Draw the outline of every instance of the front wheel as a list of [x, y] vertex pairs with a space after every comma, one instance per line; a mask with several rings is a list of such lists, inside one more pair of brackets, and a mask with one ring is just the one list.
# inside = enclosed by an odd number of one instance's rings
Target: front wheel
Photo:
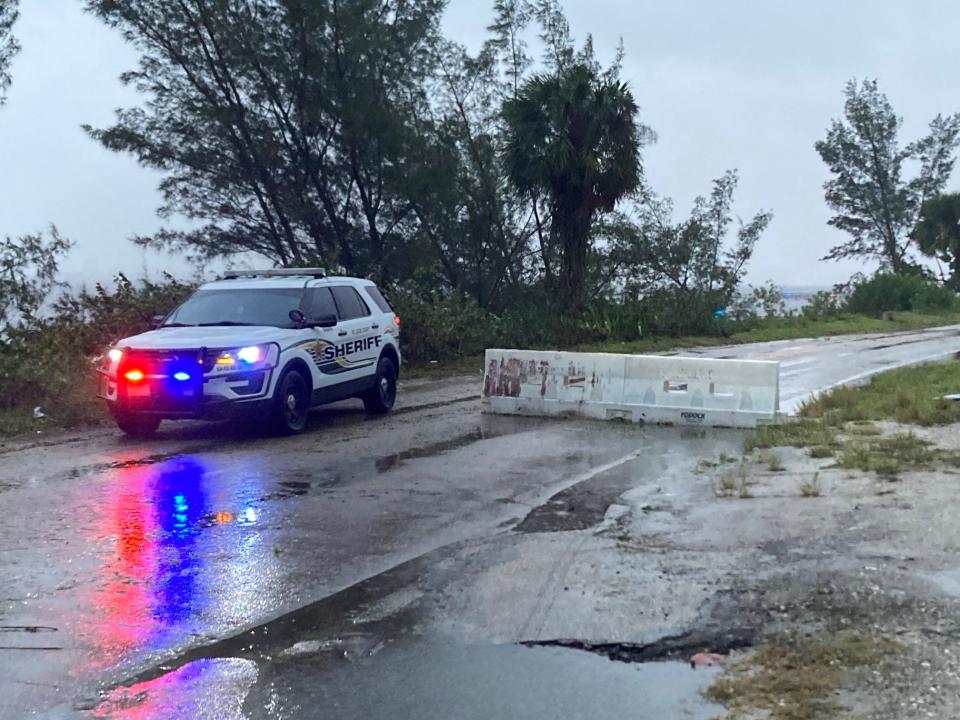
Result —
[[161, 418], [154, 416], [137, 414], [125, 412], [118, 412], [114, 414], [114, 418], [120, 430], [129, 436], [137, 438], [144, 438], [152, 436], [157, 430], [161, 422]]
[[299, 433], [305, 430], [310, 402], [310, 392], [306, 381], [300, 372], [293, 370], [285, 374], [278, 383], [274, 401], [273, 424], [274, 429], [281, 434], [290, 435]]
[[386, 414], [393, 408], [396, 398], [396, 379], [397, 375], [393, 361], [387, 357], [382, 357], [378, 363], [374, 386], [362, 397], [367, 412], [373, 414]]

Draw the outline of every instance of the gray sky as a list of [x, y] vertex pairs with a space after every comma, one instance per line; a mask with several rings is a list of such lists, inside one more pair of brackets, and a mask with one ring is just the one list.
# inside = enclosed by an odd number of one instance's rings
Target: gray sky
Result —
[[[844, 236], [826, 225], [829, 214], [821, 193], [827, 170], [812, 147], [832, 118], [842, 113], [842, 85], [852, 77], [876, 77], [904, 121], [903, 140], [916, 138], [935, 114], [960, 110], [960, 79], [956, 72], [956, 30], [960, 25], [960, 5], [950, 2], [921, 2], [808, 0], [788, 3], [763, 0], [656, 2], [649, 0], [566, 0], [564, 4], [574, 33], [580, 38], [592, 32], [600, 60], [607, 62], [622, 35], [627, 53], [624, 74], [642, 108], [643, 120], [657, 132], [660, 140], [644, 153], [648, 179], [658, 193], [675, 198], [678, 215], [686, 213], [695, 195], [708, 192], [710, 180], [729, 168], [739, 168], [741, 181], [736, 207], [745, 220], [760, 208], [773, 210], [776, 218], [757, 248], [748, 278], [755, 283], [770, 279], [785, 285], [833, 284], [864, 268], [859, 263], [820, 263], [817, 259]], [[24, 48], [12, 67], [14, 83], [0, 115], [0, 234], [18, 234], [39, 230], [52, 222], [77, 243], [65, 269], [73, 281], [105, 280], [115, 271], [187, 274], [191, 269], [182, 259], [143, 251], [127, 241], [128, 236], [157, 229], [158, 175], [137, 165], [132, 159], [105, 151], [84, 135], [79, 124], [108, 125], [114, 108], [131, 104], [137, 98], [119, 84], [118, 75], [135, 64], [136, 56], [119, 37], [82, 12], [80, 0], [21, 0], [21, 18], [15, 30]], [[492, 14], [487, 0], [451, 0], [445, 21], [449, 35], [475, 48], [483, 39]], [[960, 188], [960, 170], [948, 187]]]

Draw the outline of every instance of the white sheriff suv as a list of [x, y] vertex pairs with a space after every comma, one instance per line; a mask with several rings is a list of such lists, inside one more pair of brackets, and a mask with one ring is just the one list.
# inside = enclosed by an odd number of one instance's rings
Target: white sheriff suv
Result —
[[150, 331], [116, 342], [99, 365], [99, 396], [105, 400], [121, 431], [138, 437], [154, 433], [163, 419], [220, 419], [240, 417], [269, 421], [279, 433], [291, 434], [304, 430], [310, 407], [349, 398], [361, 398], [368, 412], [386, 414], [394, 404], [401, 361], [399, 346], [400, 319], [375, 284], [358, 278], [328, 277], [319, 269], [287, 269], [229, 273], [221, 280], [205, 284]]

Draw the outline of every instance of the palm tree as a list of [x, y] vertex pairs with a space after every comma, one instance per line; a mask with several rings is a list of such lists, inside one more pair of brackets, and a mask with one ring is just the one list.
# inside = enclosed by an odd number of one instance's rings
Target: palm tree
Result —
[[573, 64], [553, 74], [534, 77], [522, 87], [516, 98], [505, 102], [503, 111], [507, 132], [504, 156], [509, 177], [520, 193], [545, 193], [551, 204], [551, 241], [561, 252], [559, 295], [563, 311], [573, 314], [578, 313], [584, 305], [584, 280], [592, 223], [597, 213], [613, 210], [618, 201], [640, 187], [642, 169], [640, 163], [641, 129], [637, 122], [638, 108], [626, 84], [598, 74], [595, 70], [585, 64]]
[[912, 236], [918, 247], [925, 255], [936, 258], [948, 264], [951, 270], [951, 277], [949, 283], [955, 290], [960, 290], [960, 193], [948, 193], [934, 196], [926, 201], [922, 207], [919, 220], [913, 229]]

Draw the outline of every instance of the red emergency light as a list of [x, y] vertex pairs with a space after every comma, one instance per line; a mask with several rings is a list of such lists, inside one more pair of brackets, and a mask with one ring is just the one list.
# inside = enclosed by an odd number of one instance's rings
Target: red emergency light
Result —
[[138, 383], [142, 381], [145, 376], [142, 370], [136, 369], [132, 369], [125, 372], [124, 376], [126, 380], [132, 383]]

